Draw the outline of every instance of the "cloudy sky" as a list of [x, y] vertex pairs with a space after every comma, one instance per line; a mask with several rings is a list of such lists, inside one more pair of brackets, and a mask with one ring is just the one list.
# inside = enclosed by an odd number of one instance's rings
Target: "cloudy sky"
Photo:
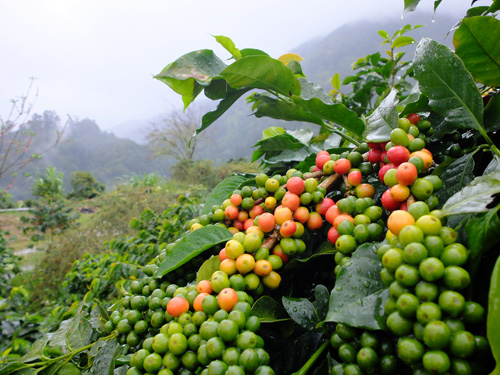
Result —
[[[181, 99], [166, 86], [151, 77], [161, 71], [163, 67], [185, 53], [202, 48], [212, 48], [222, 58], [228, 57], [211, 35], [223, 35], [231, 37], [238, 48], [259, 48], [276, 57], [288, 52], [293, 52], [293, 48], [310, 39], [325, 35], [347, 22], [358, 19], [372, 20], [383, 17], [400, 19], [404, 0], [255, 0], [249, 1], [209, 0], [0, 0], [0, 115], [5, 119], [10, 107], [10, 100], [24, 93], [32, 77], [36, 77], [35, 86], [39, 92], [34, 111], [54, 110], [63, 118], [67, 116], [95, 119], [102, 129], [110, 129], [125, 121], [146, 119], [181, 105]], [[451, 13], [458, 18], [470, 5], [470, 0], [444, 0], [438, 11], [436, 23], [440, 13]], [[432, 12], [433, 0], [422, 0], [417, 10]]]

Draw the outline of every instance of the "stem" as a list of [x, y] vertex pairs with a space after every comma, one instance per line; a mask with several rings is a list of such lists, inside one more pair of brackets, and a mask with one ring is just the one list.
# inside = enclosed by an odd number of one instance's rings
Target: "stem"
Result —
[[336, 173], [327, 177], [324, 181], [319, 184], [319, 186], [328, 189], [328, 187], [334, 183], [340, 176], [340, 175]]
[[54, 358], [41, 362], [36, 362], [28, 365], [27, 367], [34, 367], [42, 365], [44, 367], [43, 368], [64, 359], [66, 364], [72, 357], [81, 352], [91, 348], [93, 346], [98, 342], [102, 340], [107, 340], [115, 338], [117, 336], [117, 332], [116, 331], [111, 334], [111, 335], [101, 338], [98, 340], [88, 345], [74, 350], [61, 356]]
[[499, 158], [500, 156], [500, 151], [496, 145], [495, 145], [486, 132], [482, 129], [479, 130], [480, 133], [490, 146], [490, 148]]
[[305, 375], [307, 372], [317, 359], [325, 350], [328, 346], [329, 342], [329, 340], [325, 340], [323, 343], [311, 357], [302, 367], [300, 370], [292, 374], [293, 375]]
[[325, 123], [327, 126], [329, 130], [330, 130], [334, 133], [339, 135], [343, 138], [344, 138], [353, 144], [359, 147], [361, 144], [361, 143], [350, 136], [342, 132], [336, 128], [331, 124], [325, 121]]

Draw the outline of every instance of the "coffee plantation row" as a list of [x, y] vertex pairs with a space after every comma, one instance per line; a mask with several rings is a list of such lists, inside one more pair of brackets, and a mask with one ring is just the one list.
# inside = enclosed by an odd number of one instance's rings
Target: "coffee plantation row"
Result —
[[[197, 133], [201, 133], [245, 94], [255, 116], [305, 122], [320, 126], [319, 134], [304, 128], [294, 131], [273, 127], [266, 130], [252, 157], [261, 161], [265, 171], [257, 175], [235, 175], [223, 181], [210, 193], [200, 211], [194, 202], [188, 201], [190, 217], [182, 216], [184, 231], [171, 236], [172, 219], [146, 211], [141, 221], [134, 221], [140, 235], [132, 241], [114, 241], [109, 247], [133, 252], [147, 247], [149, 253], [139, 258], [140, 271], [115, 280], [104, 267], [84, 280], [90, 290], [71, 318], [62, 322], [56, 332], [45, 334], [23, 355], [5, 352], [0, 374], [110, 374], [123, 375], [350, 374], [500, 374], [500, 290], [499, 231], [500, 155], [497, 132], [500, 127], [500, 69], [497, 42], [500, 32], [500, 22], [494, 17], [495, 5], [472, 8], [454, 32], [455, 51], [426, 38], [419, 42], [408, 75], [419, 83], [410, 90], [394, 89], [395, 68], [405, 53], [394, 51], [414, 40], [405, 34], [413, 29], [407, 25], [393, 35], [379, 33], [392, 46], [384, 68], [348, 78], [354, 85], [354, 95], [341, 94], [334, 76], [331, 96], [305, 78], [298, 55], [288, 54], [276, 59], [257, 49], [238, 49], [228, 37], [215, 37], [235, 60], [228, 66], [209, 49], [188, 53], [166, 67], [156, 78], [181, 95], [186, 108], [201, 92], [219, 104], [215, 110], [206, 114]], [[352, 106], [366, 99], [369, 94], [376, 108], [360, 117]], [[121, 295], [102, 294], [112, 280]], [[106, 258], [106, 268], [114, 269], [120, 261]], [[356, 63], [368, 69], [372, 57]]]

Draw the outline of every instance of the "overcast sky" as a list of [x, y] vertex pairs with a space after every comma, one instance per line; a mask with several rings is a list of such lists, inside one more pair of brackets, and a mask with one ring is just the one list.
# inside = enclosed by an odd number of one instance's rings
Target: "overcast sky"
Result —
[[[226, 1], [220, 0], [198, 1], [186, 0], [0, 0], [0, 114], [4, 119], [10, 107], [10, 100], [24, 93], [32, 77], [36, 77], [35, 86], [39, 92], [34, 111], [54, 110], [63, 118], [67, 116], [95, 119], [102, 129], [109, 129], [123, 122], [150, 118], [173, 107], [182, 107], [181, 99], [162, 83], [152, 78], [166, 65], [187, 52], [204, 48], [214, 49], [221, 58], [229, 57], [211, 35], [223, 35], [231, 37], [238, 48], [259, 48], [276, 57], [288, 52], [293, 52], [293, 48], [310, 39], [327, 34], [343, 24], [356, 19], [400, 18], [404, 0], [279, 0]], [[444, 0], [438, 10], [436, 23], [440, 13], [450, 12], [458, 18], [470, 5], [470, 0]], [[433, 0], [422, 0], [417, 11], [432, 12]], [[485, 5], [491, 2], [483, 0], [477, 4]]]

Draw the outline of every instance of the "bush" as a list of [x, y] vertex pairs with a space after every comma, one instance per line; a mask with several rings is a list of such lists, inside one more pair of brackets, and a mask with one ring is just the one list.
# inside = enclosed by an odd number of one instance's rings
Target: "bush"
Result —
[[72, 173], [70, 180], [70, 184], [72, 188], [72, 192], [68, 194], [68, 198], [73, 199], [81, 200], [82, 199], [90, 199], [95, 197], [100, 194], [105, 190], [105, 186], [101, 183], [97, 181], [91, 173], [87, 171], [78, 171]]

